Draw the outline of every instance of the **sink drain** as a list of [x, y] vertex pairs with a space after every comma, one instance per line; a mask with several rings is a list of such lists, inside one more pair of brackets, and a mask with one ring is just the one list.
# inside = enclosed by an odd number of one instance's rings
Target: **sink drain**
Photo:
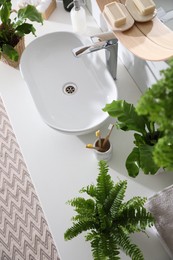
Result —
[[63, 92], [68, 95], [70, 95], [76, 93], [77, 89], [77, 86], [73, 83], [69, 83], [65, 84], [63, 88]]

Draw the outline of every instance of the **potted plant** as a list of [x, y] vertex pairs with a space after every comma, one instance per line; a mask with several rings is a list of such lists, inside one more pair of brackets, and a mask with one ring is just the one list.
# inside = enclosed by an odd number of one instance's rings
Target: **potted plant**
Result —
[[0, 29], [0, 50], [1, 60], [5, 61], [5, 62], [14, 67], [17, 67], [19, 63], [20, 57], [21, 54], [24, 48], [24, 37], [26, 34], [33, 33], [35, 36], [35, 31], [36, 31], [33, 25], [32, 24], [27, 22], [27, 20], [29, 20], [33, 22], [43, 23], [42, 15], [40, 14], [34, 6], [30, 5], [27, 6], [16, 11], [13, 10], [11, 0], [0, 0], [0, 22], [1, 20]]
[[155, 149], [155, 145], [157, 144], [159, 139], [163, 136], [163, 132], [157, 127], [155, 122], [150, 120], [148, 116], [144, 115], [138, 115], [137, 111], [133, 104], [128, 103], [124, 100], [118, 100], [106, 105], [103, 111], [108, 112], [109, 115], [117, 119], [116, 126], [120, 129], [124, 131], [134, 131], [134, 142], [135, 146], [132, 151], [129, 155], [126, 160], [126, 166], [129, 176], [136, 177], [139, 173], [141, 168], [145, 174], [155, 174], [159, 170], [160, 166], [154, 161], [153, 156], [153, 150]]
[[167, 69], [161, 71], [162, 78], [154, 84], [153, 84], [151, 88], [146, 91], [141, 97], [138, 102], [136, 109], [138, 114], [143, 116], [147, 116], [152, 122], [156, 122], [162, 132], [162, 137], [158, 141], [153, 151], [153, 157], [156, 164], [161, 167], [164, 167], [170, 170], [173, 170], [173, 58], [168, 63], [169, 65]]
[[151, 214], [145, 209], [144, 204], [147, 198], [135, 197], [123, 203], [127, 186], [127, 181], [119, 181], [118, 183], [114, 183], [108, 173], [108, 167], [106, 161], [99, 161], [99, 173], [96, 185], [93, 184], [83, 188], [80, 192], [87, 194], [90, 198], [86, 199], [82, 197], [78, 197], [71, 200], [68, 203], [73, 206], [77, 214], [72, 218], [73, 224], [72, 228], [67, 229], [64, 235], [65, 240], [70, 240], [84, 231], [88, 231], [85, 237], [86, 241], [90, 241], [94, 260], [119, 259], [120, 249], [122, 250], [133, 259], [144, 260], [143, 254], [137, 245], [133, 244], [130, 239], [129, 234], [136, 232], [144, 231], [147, 226], [151, 227], [154, 223], [154, 220]]

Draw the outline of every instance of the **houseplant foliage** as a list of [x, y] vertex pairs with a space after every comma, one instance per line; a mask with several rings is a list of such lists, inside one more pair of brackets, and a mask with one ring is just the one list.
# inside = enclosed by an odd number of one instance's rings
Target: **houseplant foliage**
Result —
[[42, 17], [41, 15], [34, 6], [30, 5], [17, 11], [12, 10], [12, 5], [11, 0], [0, 0], [0, 18], [1, 22], [0, 27], [0, 53], [5, 55], [9, 57], [12, 61], [18, 61], [19, 57], [19, 55], [17, 51], [16, 51], [14, 47], [18, 44], [19, 40], [27, 34], [32, 33], [35, 35], [35, 31], [36, 31], [34, 27], [31, 23], [28, 23], [28, 19], [29, 20], [33, 22], [43, 23]]
[[153, 152], [154, 161], [161, 167], [165, 167], [165, 168], [173, 170], [173, 110], [173, 58], [169, 62], [169, 67], [166, 69], [161, 71], [162, 78], [154, 84], [153, 84], [151, 88], [146, 91], [141, 97], [136, 107], [138, 114], [143, 115], [149, 117], [152, 122], [156, 122], [163, 134], [162, 138], [159, 139], [157, 143]]
[[116, 101], [112, 101], [112, 103], [106, 105], [103, 111], [108, 112], [109, 115], [117, 119], [116, 123], [116, 127], [124, 131], [134, 131], [134, 142], [135, 146], [132, 151], [129, 155], [126, 160], [126, 166], [129, 176], [136, 177], [139, 173], [141, 168], [145, 174], [155, 174], [160, 167], [156, 164], [153, 158], [153, 151], [160, 137], [162, 137], [162, 131], [156, 127], [155, 122], [150, 120], [149, 117], [142, 115], [138, 115], [135, 108], [133, 104], [128, 103], [124, 100], [118, 100]]
[[123, 202], [127, 185], [127, 181], [120, 181], [115, 184], [108, 173], [108, 167], [105, 161], [99, 161], [99, 173], [96, 185], [91, 185], [81, 189], [80, 193], [86, 193], [89, 198], [87, 199], [80, 197], [75, 198], [68, 202], [72, 206], [73, 206], [77, 214], [72, 218], [73, 226], [66, 231], [64, 235], [66, 240], [70, 240], [84, 231], [88, 231], [85, 237], [86, 241], [90, 241], [92, 250], [93, 258], [96, 260], [116, 260], [120, 259], [120, 249], [121, 249], [134, 260], [143, 260], [144, 258], [140, 249], [134, 244], [132, 244], [129, 235], [130, 233], [144, 231], [147, 226], [152, 226], [154, 222], [152, 215], [146, 211], [144, 204], [147, 198], [135, 197], [126, 202]]

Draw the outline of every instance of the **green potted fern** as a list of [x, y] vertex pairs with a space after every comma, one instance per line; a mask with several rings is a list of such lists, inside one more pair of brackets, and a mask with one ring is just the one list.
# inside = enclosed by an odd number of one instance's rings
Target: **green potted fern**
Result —
[[73, 223], [72, 227], [66, 230], [65, 235], [64, 233], [65, 240], [70, 240], [85, 231], [87, 233], [85, 237], [86, 241], [90, 241], [91, 245], [93, 260], [116, 260], [120, 259], [120, 249], [121, 249], [134, 260], [144, 260], [143, 254], [137, 245], [133, 244], [130, 239], [129, 234], [136, 232], [144, 231], [147, 226], [151, 227], [154, 223], [154, 220], [151, 214], [145, 209], [144, 205], [147, 198], [135, 197], [127, 201], [123, 202], [127, 186], [127, 181], [119, 181], [118, 183], [114, 183], [108, 173], [108, 167], [105, 161], [99, 161], [99, 173], [96, 185], [93, 184], [81, 189], [80, 193], [85, 193], [90, 197], [87, 199], [80, 197], [74, 198], [68, 202], [74, 209], [77, 213], [72, 219]]
[[117, 128], [126, 131], [134, 131], [134, 147], [131, 152], [128, 156], [126, 160], [126, 168], [130, 177], [135, 177], [139, 174], [140, 168], [146, 174], [152, 174], [152, 175], [157, 173], [160, 167], [154, 160], [153, 155], [153, 150], [155, 149], [155, 145], [157, 144], [159, 139], [162, 137], [163, 133], [157, 126], [155, 122], [150, 120], [149, 116], [140, 115], [138, 114], [134, 105], [126, 102], [125, 100], [119, 100], [115, 101], [112, 101], [112, 103], [106, 105], [103, 111], [107, 112], [110, 116], [116, 118], [116, 124]]
[[24, 36], [27, 34], [31, 33], [35, 35], [35, 33], [36, 29], [34, 28], [33, 24], [28, 22], [28, 20], [32, 22], [44, 23], [43, 22], [42, 15], [40, 14], [34, 6], [30, 5], [24, 8], [22, 8], [16, 11], [12, 9], [12, 5], [11, 0], [0, 0], [0, 22], [1, 20], [0, 27], [0, 52], [1, 60], [5, 62], [14, 67], [17, 67], [19, 63], [20, 57], [22, 53], [25, 46], [24, 45]]

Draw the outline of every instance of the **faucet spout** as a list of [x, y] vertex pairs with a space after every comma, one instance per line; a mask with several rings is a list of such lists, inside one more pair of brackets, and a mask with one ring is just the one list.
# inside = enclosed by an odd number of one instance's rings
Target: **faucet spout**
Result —
[[103, 49], [105, 49], [108, 43], [106, 42], [108, 41], [104, 41], [102, 42], [98, 42], [94, 44], [91, 45], [78, 47], [72, 50], [73, 54], [77, 57], [82, 56], [80, 55], [86, 54], [97, 51]]
[[[74, 49], [72, 51], [75, 57], [79, 57], [85, 54], [87, 54], [104, 49], [105, 49], [106, 64], [109, 71], [113, 78], [116, 79], [117, 77], [117, 67], [118, 47], [118, 41], [112, 33], [104, 33], [99, 35], [91, 37], [92, 42], [95, 42], [93, 44], [86, 46], [81, 46]], [[107, 39], [105, 38], [108, 37]]]

